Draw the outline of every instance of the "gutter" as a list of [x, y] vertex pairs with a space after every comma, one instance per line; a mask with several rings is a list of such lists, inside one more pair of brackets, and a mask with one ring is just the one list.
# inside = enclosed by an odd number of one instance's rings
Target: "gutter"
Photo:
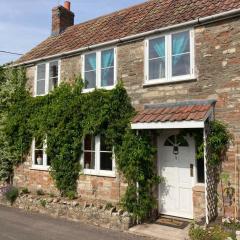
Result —
[[72, 54], [76, 54], [81, 52], [91, 50], [102, 47], [105, 47], [109, 45], [116, 45], [116, 44], [128, 41], [133, 40], [151, 35], [157, 34], [161, 32], [164, 32], [169, 31], [175, 29], [193, 26], [200, 26], [204, 24], [216, 22], [216, 21], [231, 18], [240, 15], [240, 8], [229, 11], [213, 15], [201, 18], [197, 18], [197, 19], [182, 23], [153, 30], [121, 38], [89, 46], [80, 48], [73, 50], [53, 55], [35, 59], [33, 60], [27, 61], [17, 64], [10, 65], [13, 67], [17, 67], [18, 66], [34, 64], [34, 63], [51, 59], [56, 58], [67, 56]]

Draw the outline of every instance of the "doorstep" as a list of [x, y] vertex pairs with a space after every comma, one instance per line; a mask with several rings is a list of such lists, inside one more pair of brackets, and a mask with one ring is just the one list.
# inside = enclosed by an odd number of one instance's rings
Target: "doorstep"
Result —
[[161, 240], [186, 240], [190, 239], [188, 237], [189, 225], [183, 229], [179, 229], [172, 227], [170, 227], [153, 223], [147, 224], [143, 224], [135, 226], [129, 229], [129, 232], [132, 233], [139, 235], [144, 236], [155, 238]]

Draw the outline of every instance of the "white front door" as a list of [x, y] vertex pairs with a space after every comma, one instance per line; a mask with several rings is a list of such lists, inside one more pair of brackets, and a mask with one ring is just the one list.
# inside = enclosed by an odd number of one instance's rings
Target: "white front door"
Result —
[[173, 216], [192, 219], [193, 217], [193, 201], [192, 190], [195, 180], [195, 143], [193, 138], [189, 136], [185, 137], [182, 137], [176, 133], [172, 132], [166, 135], [162, 135], [159, 138], [158, 157], [159, 175], [164, 178], [163, 182], [159, 186], [159, 207], [160, 213]]

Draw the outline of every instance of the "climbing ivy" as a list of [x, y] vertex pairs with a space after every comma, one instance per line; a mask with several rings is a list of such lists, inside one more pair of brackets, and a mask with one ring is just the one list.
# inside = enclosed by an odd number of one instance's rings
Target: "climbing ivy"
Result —
[[[3, 74], [2, 86], [5, 90], [1, 92], [1, 98], [6, 95], [3, 102], [3, 108], [4, 122], [1, 133], [5, 140], [0, 143], [6, 142], [6, 151], [4, 163], [10, 162], [9, 175], [13, 173], [12, 167], [23, 162], [29, 152], [31, 144], [34, 138], [41, 140], [46, 139], [47, 143], [47, 154], [48, 158], [51, 162], [51, 167], [50, 172], [54, 180], [56, 186], [62, 195], [66, 195], [72, 191], [76, 191], [77, 186], [77, 182], [81, 168], [79, 158], [80, 160], [83, 139], [89, 134], [94, 135], [103, 134], [107, 140], [107, 144], [113, 146], [116, 157], [116, 161], [118, 169], [124, 176], [128, 184], [128, 188], [122, 202], [125, 209], [131, 212], [140, 219], [146, 217], [155, 206], [151, 192], [153, 187], [159, 181], [157, 174], [154, 170], [154, 159], [153, 161], [154, 149], [151, 147], [149, 138], [141, 133], [137, 134], [130, 130], [130, 122], [135, 113], [126, 91], [120, 82], [114, 89], [109, 91], [101, 89], [97, 89], [89, 93], [82, 93], [83, 83], [80, 77], [76, 77], [75, 83], [71, 85], [63, 82], [60, 86], [50, 93], [44, 96], [32, 97], [26, 89], [27, 78], [23, 69], [7, 69]], [[0, 171], [4, 170], [4, 164], [0, 164]], [[8, 85], [13, 86], [8, 90]]]
[[145, 132], [139, 132], [136, 136], [135, 132], [129, 130], [124, 136], [123, 143], [117, 152], [118, 165], [124, 174], [128, 184], [127, 190], [122, 202], [126, 209], [133, 213], [135, 218], [139, 220], [146, 218], [151, 211], [157, 207], [156, 203], [156, 199], [153, 192], [155, 186], [161, 182], [161, 178], [157, 176], [156, 171], [156, 149], [152, 147], [151, 141], [151, 137]]
[[[218, 120], [214, 120], [209, 122], [209, 130], [206, 142], [207, 148], [210, 154], [209, 155], [207, 161], [208, 159], [208, 164], [212, 166], [220, 166], [222, 162], [225, 158], [226, 157], [226, 153], [228, 149], [232, 139], [232, 136], [227, 127], [224, 123]], [[182, 136], [189, 134], [194, 137], [196, 145], [196, 160], [200, 160], [204, 158], [204, 147], [203, 130], [199, 129], [190, 130], [186, 129], [188, 130], [183, 130], [181, 133]]]
[[[21, 69], [4, 69], [0, 67], [0, 180], [3, 180], [9, 182], [11, 181], [13, 174], [13, 165], [16, 165], [22, 158], [22, 149], [25, 145], [22, 139], [27, 129], [25, 125], [20, 123], [24, 118], [24, 113], [21, 117], [21, 109], [24, 108], [26, 97], [27, 99], [27, 93], [24, 88], [26, 82], [26, 78], [25, 71]], [[12, 114], [11, 109], [15, 108], [18, 113], [13, 121], [9, 122], [11, 114]], [[10, 137], [8, 129], [11, 123], [13, 124], [12, 134]], [[13, 122], [18, 122], [16, 121], [21, 121], [14, 126], [18, 125], [19, 129], [15, 131]], [[20, 101], [22, 104], [21, 106]]]
[[220, 121], [215, 120], [215, 121], [210, 122], [210, 128], [209, 135], [207, 139], [207, 144], [209, 148], [210, 154], [209, 164], [217, 166], [220, 165], [223, 160], [225, 160], [227, 150], [228, 150], [230, 144], [233, 137], [227, 128], [225, 124]]

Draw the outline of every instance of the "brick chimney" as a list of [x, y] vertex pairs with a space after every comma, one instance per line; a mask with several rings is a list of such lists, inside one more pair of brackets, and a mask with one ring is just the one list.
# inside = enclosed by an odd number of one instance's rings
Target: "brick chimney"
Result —
[[52, 34], [53, 36], [57, 35], [61, 33], [67, 28], [74, 25], [74, 14], [75, 13], [71, 12], [71, 5], [70, 1], [65, 1], [64, 6], [58, 6], [52, 9]]

